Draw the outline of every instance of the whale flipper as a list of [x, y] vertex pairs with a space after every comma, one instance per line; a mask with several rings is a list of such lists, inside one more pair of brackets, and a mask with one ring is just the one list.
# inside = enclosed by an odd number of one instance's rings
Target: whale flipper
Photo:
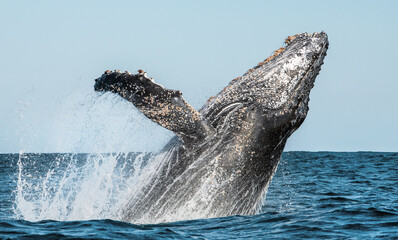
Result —
[[139, 70], [137, 74], [131, 74], [127, 71], [123, 73], [119, 71], [106, 71], [100, 78], [96, 79], [96, 83], [94, 87], [96, 91], [110, 91], [118, 94], [127, 100], [131, 102], [148, 118], [162, 126], [176, 133], [185, 143], [203, 139], [214, 134], [215, 130], [201, 114], [183, 99], [182, 94], [179, 90], [175, 90], [167, 89], [160, 85], [154, 82], [152, 78], [148, 78], [143, 70]]

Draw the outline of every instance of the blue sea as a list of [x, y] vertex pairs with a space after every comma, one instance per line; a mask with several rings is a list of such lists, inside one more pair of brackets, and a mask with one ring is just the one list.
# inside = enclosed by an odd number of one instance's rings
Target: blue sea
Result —
[[118, 200], [123, 197], [129, 186], [134, 183], [134, 175], [138, 168], [136, 164], [145, 165], [150, 159], [149, 155], [140, 153], [96, 155], [92, 154], [0, 154], [0, 239], [245, 239], [398, 239], [398, 153], [360, 152], [285, 152], [268, 190], [263, 208], [259, 214], [251, 216], [231, 216], [213, 219], [200, 219], [157, 224], [138, 225], [112, 220], [115, 205], [119, 204]]

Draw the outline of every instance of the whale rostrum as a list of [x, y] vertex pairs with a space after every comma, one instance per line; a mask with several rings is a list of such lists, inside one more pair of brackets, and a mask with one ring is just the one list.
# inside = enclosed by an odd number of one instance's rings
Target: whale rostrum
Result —
[[140, 182], [141, 189], [129, 199], [120, 210], [119, 215], [123, 221], [138, 223], [151, 223], [189, 219], [254, 214], [261, 208], [269, 184], [276, 169], [287, 139], [303, 123], [308, 111], [309, 95], [327, 52], [328, 40], [326, 33], [306, 33], [297, 34], [286, 39], [285, 46], [277, 50], [274, 54], [247, 71], [244, 75], [233, 80], [215, 96], [210, 98], [198, 112], [190, 104], [185, 101], [180, 91], [167, 89], [156, 83], [142, 69], [136, 74], [117, 71], [107, 71], [99, 78], [95, 80], [95, 92], [113, 92], [130, 102], [148, 118], [176, 134], [158, 154], [161, 159], [147, 182]]

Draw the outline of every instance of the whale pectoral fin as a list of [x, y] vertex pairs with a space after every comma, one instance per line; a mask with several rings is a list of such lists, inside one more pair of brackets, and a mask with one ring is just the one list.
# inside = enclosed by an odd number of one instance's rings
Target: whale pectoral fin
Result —
[[96, 83], [94, 87], [96, 91], [109, 91], [117, 93], [127, 100], [131, 102], [148, 118], [162, 126], [176, 133], [185, 143], [206, 138], [214, 134], [215, 132], [214, 128], [209, 124], [207, 120], [202, 117], [200, 113], [184, 100], [180, 91], [167, 89], [160, 85], [154, 82], [152, 78], [148, 78], [143, 70], [139, 70], [139, 74], [131, 74], [127, 72], [123, 73], [116, 71], [115, 72], [107, 71], [100, 78], [96, 79]]
[[[141, 95], [136, 97], [136, 102], [133, 102], [136, 107], [146, 116], [153, 121], [166, 128], [174, 132], [185, 142], [190, 142], [207, 138], [215, 133], [214, 128], [209, 124], [207, 120], [202, 117], [200, 113], [184, 100], [180, 91], [171, 90], [162, 88], [162, 90], [158, 89], [156, 95], [152, 94], [145, 96]], [[151, 92], [150, 87], [146, 89]]]

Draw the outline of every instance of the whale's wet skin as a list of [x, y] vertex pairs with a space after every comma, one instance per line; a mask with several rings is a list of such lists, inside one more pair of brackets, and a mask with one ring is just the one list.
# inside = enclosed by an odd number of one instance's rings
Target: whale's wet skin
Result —
[[285, 47], [278, 50], [270, 57], [240, 77], [235, 79], [219, 93], [208, 100], [198, 112], [184, 100], [180, 91], [167, 89], [157, 84], [142, 69], [136, 74], [106, 71], [100, 78], [96, 79], [95, 90], [99, 92], [114, 92], [133, 104], [149, 119], [174, 132], [176, 136], [160, 151], [151, 167], [150, 175], [134, 184], [139, 186], [118, 211], [118, 218], [132, 223], [151, 223], [199, 218], [219, 217], [238, 214], [243, 215], [256, 213], [261, 207], [267, 188], [276, 169], [287, 139], [302, 123], [307, 115], [310, 91], [319, 72], [328, 47], [327, 35], [323, 33], [303, 33], [287, 38]]

